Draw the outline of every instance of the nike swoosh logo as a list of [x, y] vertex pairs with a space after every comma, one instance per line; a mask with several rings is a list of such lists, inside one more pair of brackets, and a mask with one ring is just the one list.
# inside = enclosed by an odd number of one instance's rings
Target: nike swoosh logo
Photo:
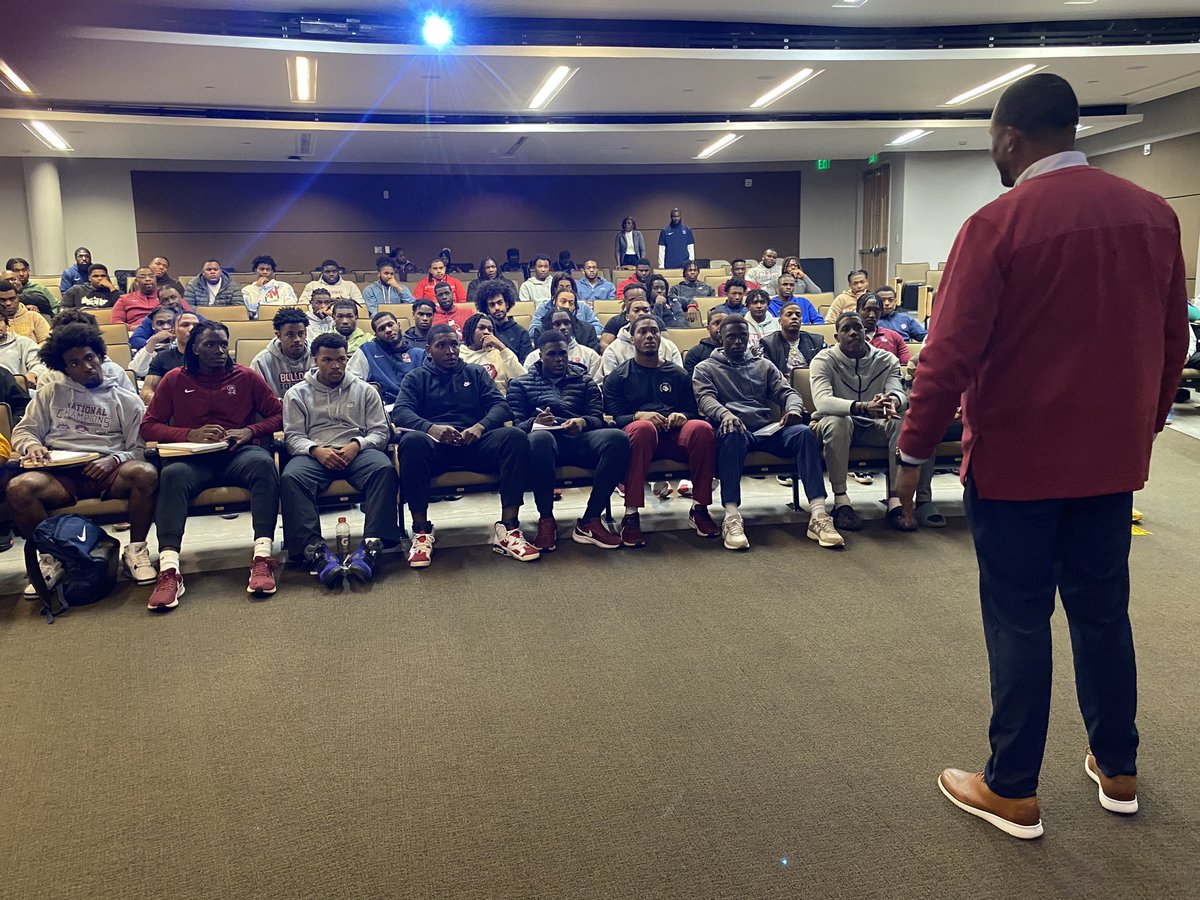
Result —
[[184, 393], [192, 393], [196, 391], [196, 389], [184, 389]]
[[82, 531], [78, 537], [77, 540], [81, 542], [86, 542], [86, 531]]

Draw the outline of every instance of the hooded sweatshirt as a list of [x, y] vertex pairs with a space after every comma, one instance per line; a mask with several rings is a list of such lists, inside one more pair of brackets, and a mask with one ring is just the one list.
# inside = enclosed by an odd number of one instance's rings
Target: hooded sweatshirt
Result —
[[40, 445], [55, 450], [95, 452], [116, 457], [121, 462], [144, 458], [144, 444], [139, 432], [146, 407], [137, 395], [119, 386], [116, 378], [106, 377], [97, 388], [87, 388], [70, 378], [41, 386], [13, 433], [12, 447], [21, 454], [31, 446]]
[[386, 405], [394, 402], [404, 378], [409, 372], [419, 367], [424, 359], [425, 352], [423, 348], [414, 347], [404, 338], [392, 348], [376, 339], [363, 344], [352, 356], [346, 370], [364, 381], [378, 384]]
[[250, 367], [261, 376], [281, 400], [289, 389], [303, 380], [314, 364], [307, 346], [299, 360], [293, 360], [284, 354], [279, 339], [275, 338], [269, 343], [268, 347], [255, 356]]
[[[810, 366], [810, 378], [815, 410], [813, 416], [814, 420], [829, 416], [849, 416], [853, 402], [867, 402], [881, 393], [894, 395], [898, 412], [907, 406], [907, 398], [901, 382], [900, 364], [894, 354], [868, 344], [866, 355], [858, 359], [848, 357], [836, 346], [826, 348], [816, 355]], [[869, 426], [874, 420], [869, 417], [854, 416], [854, 422]]]
[[258, 318], [258, 310], [261, 305], [297, 305], [298, 301], [294, 290], [289, 283], [273, 279], [261, 286], [256, 283], [244, 285], [241, 290], [243, 302], [252, 318]]
[[426, 348], [428, 340], [428, 331], [423, 335], [417, 331], [416, 327], [412, 326], [405, 331], [403, 337], [405, 342], [411, 346], [423, 350]]
[[16, 312], [9, 317], [9, 332], [22, 335], [31, 339], [40, 344], [46, 340], [50, 332], [50, 326], [45, 317], [38, 313], [32, 312], [22, 304], [18, 303]]
[[188, 430], [211, 424], [227, 429], [249, 428], [255, 440], [270, 436], [282, 426], [282, 404], [270, 387], [256, 372], [245, 366], [235, 365], [214, 375], [192, 374], [185, 367], [169, 371], [161, 380], [142, 424], [142, 437], [148, 441], [171, 442], [187, 441]]
[[339, 385], [330, 387], [322, 383], [314, 370], [306, 373], [301, 381], [288, 391], [285, 399], [283, 425], [287, 450], [294, 456], [307, 456], [314, 447], [341, 447], [354, 440], [364, 449], [384, 450], [390, 438], [391, 432], [380, 396], [371, 386], [348, 371]]
[[37, 378], [45, 372], [46, 368], [39, 358], [39, 345], [30, 338], [10, 332], [0, 339], [0, 365], [15, 375], [24, 375], [31, 370]]
[[727, 412], [737, 416], [751, 432], [756, 431], [776, 421], [769, 405], [773, 403], [785, 412], [805, 413], [803, 401], [782, 373], [768, 360], [747, 354], [739, 364], [728, 359], [723, 350], [716, 350], [710, 357], [697, 365], [693, 374], [693, 385], [699, 412], [715, 423]]
[[435, 424], [449, 424], [461, 430], [482, 423], [485, 431], [500, 427], [513, 416], [504, 397], [484, 369], [459, 361], [453, 369], [445, 372], [437, 367], [430, 356], [426, 356], [422, 364], [404, 379], [393, 410], [392, 419], [400, 427], [426, 432]]
[[507, 394], [509, 382], [526, 374], [526, 369], [511, 350], [505, 347], [503, 351], [487, 348], [477, 351], [464, 346], [460, 350], [460, 357], [464, 362], [483, 367], [493, 379], [502, 393]]
[[[636, 356], [636, 352], [630, 334], [628, 324], [618, 332], [617, 338], [604, 351], [598, 376], [601, 380], [620, 366], [623, 362]], [[659, 354], [660, 360], [672, 362], [682, 367], [683, 359], [678, 347], [667, 337], [663, 336], [660, 339]]]
[[507, 318], [499, 326], [493, 321], [495, 335], [521, 360], [525, 359], [534, 348], [529, 332], [512, 318]]

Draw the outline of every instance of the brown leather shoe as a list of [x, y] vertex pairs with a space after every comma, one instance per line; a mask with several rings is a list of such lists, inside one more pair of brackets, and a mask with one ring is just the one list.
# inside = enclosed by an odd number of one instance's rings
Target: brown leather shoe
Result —
[[986, 783], [982, 773], [970, 773], [949, 767], [940, 774], [938, 781], [939, 787], [944, 795], [957, 807], [986, 821], [1010, 835], [1022, 839], [1030, 839], [1039, 837], [1044, 833], [1036, 796], [1018, 799], [1005, 798], [992, 791]]
[[1099, 802], [1104, 809], [1119, 814], [1129, 815], [1138, 812], [1137, 789], [1137, 779], [1136, 775], [1107, 776], [1101, 771], [1095, 757], [1089, 750], [1085, 758], [1085, 772], [1098, 786]]

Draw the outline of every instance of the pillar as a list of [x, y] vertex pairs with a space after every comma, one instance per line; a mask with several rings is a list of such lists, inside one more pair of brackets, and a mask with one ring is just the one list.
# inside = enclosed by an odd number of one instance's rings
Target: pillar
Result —
[[24, 159], [25, 185], [32, 253], [31, 270], [38, 274], [60, 272], [73, 260], [69, 259], [66, 245], [60, 180], [57, 162], [52, 159]]

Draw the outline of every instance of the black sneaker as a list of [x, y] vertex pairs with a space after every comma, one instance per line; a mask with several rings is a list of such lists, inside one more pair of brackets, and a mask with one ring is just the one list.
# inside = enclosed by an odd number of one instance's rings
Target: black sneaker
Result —
[[345, 571], [341, 562], [330, 549], [326, 543], [322, 543], [310, 545], [306, 551], [306, 556], [310, 562], [310, 574], [316, 576], [327, 587], [332, 588], [340, 584]]
[[832, 517], [835, 528], [840, 531], [858, 531], [862, 529], [863, 525], [861, 518], [853, 508], [849, 505], [834, 506]]
[[379, 566], [383, 548], [382, 543], [379, 539], [372, 538], [363, 540], [356, 551], [351, 554], [345, 565], [345, 570], [347, 575], [363, 583], [371, 581]]

